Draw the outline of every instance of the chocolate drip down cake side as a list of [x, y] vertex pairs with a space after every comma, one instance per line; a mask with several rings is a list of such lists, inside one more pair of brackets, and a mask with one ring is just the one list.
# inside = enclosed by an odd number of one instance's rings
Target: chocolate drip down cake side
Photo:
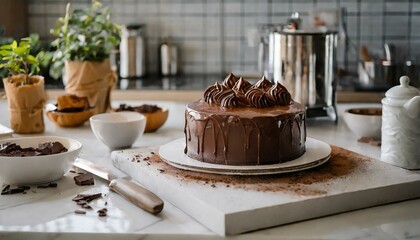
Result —
[[184, 151], [189, 157], [202, 162], [226, 165], [263, 165], [283, 163], [298, 158], [304, 154], [306, 137], [305, 108], [300, 104], [293, 101], [287, 89], [279, 83], [273, 84], [264, 77], [253, 85], [247, 81], [230, 73], [222, 83], [211, 86], [204, 92], [204, 98], [186, 105], [185, 116], [185, 134], [186, 146]]

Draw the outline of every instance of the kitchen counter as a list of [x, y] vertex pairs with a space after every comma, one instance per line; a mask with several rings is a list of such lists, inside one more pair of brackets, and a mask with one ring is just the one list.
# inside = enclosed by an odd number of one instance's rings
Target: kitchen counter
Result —
[[[116, 84], [112, 94], [112, 99], [117, 100], [141, 100], [172, 101], [189, 102], [201, 98], [205, 89], [216, 82], [221, 82], [225, 77], [218, 74], [201, 75], [191, 75], [171, 77], [167, 77], [151, 76], [140, 79], [120, 79]], [[379, 103], [384, 96], [384, 92], [378, 91], [355, 91], [350, 87], [337, 89], [337, 103]], [[47, 79], [45, 86], [49, 99], [56, 99], [56, 97], [64, 93], [64, 86], [60, 80]], [[245, 78], [253, 84], [259, 80], [252, 77]], [[3, 92], [0, 89], [0, 99]]]
[[[147, 236], [147, 239], [160, 239], [164, 238], [177, 239], [222, 239], [165, 200], [164, 212], [154, 216], [136, 207], [108, 189], [104, 181], [95, 177], [95, 186], [80, 187], [73, 184], [70, 173], [58, 181], [58, 189], [34, 189], [26, 194], [4, 195], [0, 196], [0, 239], [74, 239], [78, 237], [93, 239], [138, 239]], [[420, 199], [407, 201], [354, 211], [300, 222], [253, 232], [229, 238], [240, 239], [416, 239], [420, 238]], [[330, 120], [308, 120], [308, 136], [355, 151], [375, 159], [380, 159], [380, 148], [366, 144], [357, 142], [355, 137], [339, 118], [337, 126]], [[95, 138], [88, 123], [78, 128], [58, 128], [45, 117], [46, 131], [42, 135], [66, 136], [79, 140], [84, 145], [80, 156], [118, 172], [111, 164], [109, 149]], [[145, 134], [135, 142], [132, 148], [154, 146], [158, 146], [184, 136], [183, 132], [184, 120], [184, 102], [154, 101], [146, 101], [169, 108], [170, 113], [167, 123], [158, 132]], [[78, 207], [71, 200], [75, 195], [82, 192], [105, 192], [109, 215], [102, 219], [95, 214], [77, 215], [72, 212]], [[0, 100], [0, 124], [9, 125], [6, 100]], [[356, 106], [379, 106], [376, 104], [338, 104], [338, 111], [340, 116], [345, 109]], [[113, 106], [117, 107], [120, 103], [139, 104], [144, 102], [130, 100], [118, 101], [114, 100]], [[94, 203], [97, 207], [104, 204], [105, 198]]]

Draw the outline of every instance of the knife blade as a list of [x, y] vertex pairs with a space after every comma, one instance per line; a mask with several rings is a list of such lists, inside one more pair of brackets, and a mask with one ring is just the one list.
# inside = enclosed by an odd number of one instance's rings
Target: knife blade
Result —
[[108, 181], [109, 183], [109, 188], [127, 199], [132, 203], [141, 208], [151, 213], [156, 214], [162, 211], [164, 203], [159, 197], [150, 191], [143, 187], [135, 183], [131, 182], [126, 179], [117, 177], [110, 172], [106, 169], [94, 163], [87, 160], [81, 158], [77, 158], [73, 165], [77, 167], [93, 174]]

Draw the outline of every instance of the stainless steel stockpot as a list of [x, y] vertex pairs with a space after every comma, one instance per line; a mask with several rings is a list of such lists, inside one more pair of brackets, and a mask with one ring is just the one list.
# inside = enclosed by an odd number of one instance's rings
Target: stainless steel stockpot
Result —
[[336, 63], [337, 31], [318, 31], [290, 30], [286, 29], [274, 33], [273, 41], [270, 45], [272, 51], [269, 62], [272, 74], [271, 78], [283, 84], [290, 92], [294, 100], [306, 106], [308, 117], [329, 116], [336, 120], [337, 116], [335, 108], [336, 102], [336, 94], [335, 94], [337, 82], [336, 77]]

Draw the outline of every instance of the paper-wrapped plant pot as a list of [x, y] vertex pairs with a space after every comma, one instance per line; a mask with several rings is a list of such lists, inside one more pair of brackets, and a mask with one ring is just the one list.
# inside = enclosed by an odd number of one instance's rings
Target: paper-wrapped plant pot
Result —
[[25, 75], [16, 75], [3, 79], [4, 86], [8, 101], [8, 106], [10, 114], [10, 127], [17, 133], [23, 134], [32, 133], [39, 133], [44, 132], [45, 126], [43, 116], [43, 109], [46, 98], [44, 88], [44, 78], [41, 76], [28, 76], [28, 84], [24, 84], [25, 80]]
[[110, 60], [106, 58], [103, 62], [85, 61], [69, 61], [65, 62], [65, 69], [67, 82], [65, 87], [66, 93], [88, 98], [90, 104], [95, 107], [95, 113], [102, 113], [107, 111], [110, 107], [110, 92], [117, 79], [116, 73], [111, 69]]

